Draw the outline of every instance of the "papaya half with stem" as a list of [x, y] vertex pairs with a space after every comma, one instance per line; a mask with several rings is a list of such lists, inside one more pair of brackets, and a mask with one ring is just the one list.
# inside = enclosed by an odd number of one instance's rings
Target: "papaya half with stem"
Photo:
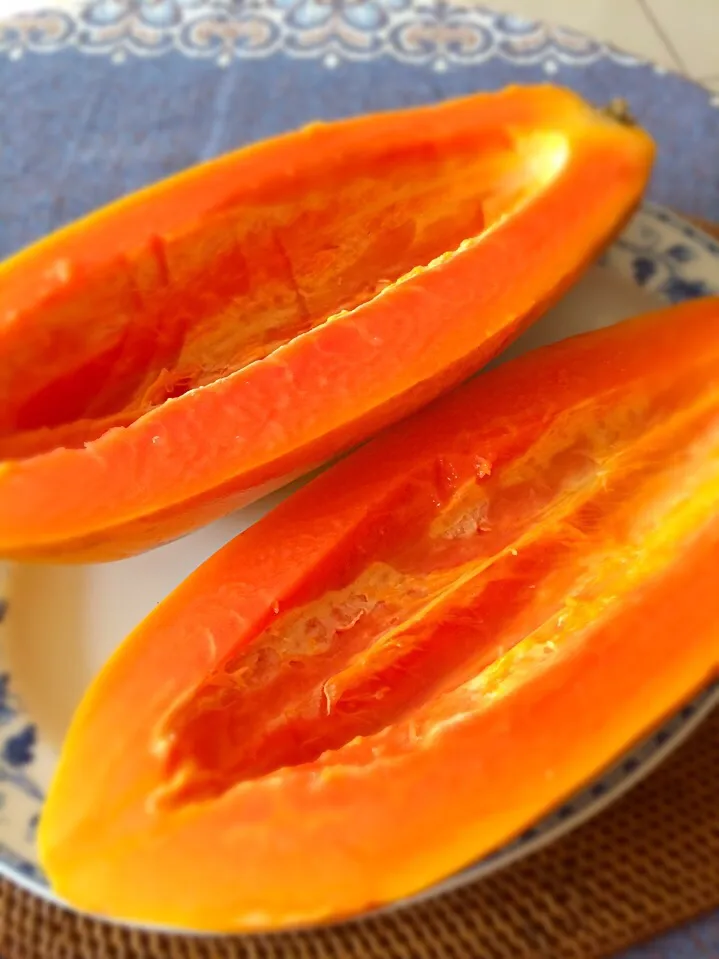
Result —
[[317, 125], [229, 154], [125, 199], [23, 251], [0, 266], [0, 556], [28, 560], [97, 561], [121, 558], [180, 536], [307, 471], [423, 404], [483, 365], [559, 296], [624, 223], [647, 182], [654, 153], [648, 136], [597, 111], [566, 90], [541, 86], [515, 88], [421, 108]]
[[667, 309], [543, 348], [479, 376], [334, 465], [206, 561], [137, 628], [92, 683], [72, 722], [39, 827], [40, 857], [56, 891], [77, 907], [117, 919], [207, 930], [271, 929], [351, 915], [414, 894], [511, 839], [584, 784], [719, 672], [719, 297]]

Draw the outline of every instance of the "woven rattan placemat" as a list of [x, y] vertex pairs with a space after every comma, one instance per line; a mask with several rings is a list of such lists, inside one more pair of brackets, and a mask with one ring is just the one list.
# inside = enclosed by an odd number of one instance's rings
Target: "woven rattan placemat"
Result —
[[664, 765], [608, 810], [548, 848], [493, 877], [427, 903], [386, 915], [319, 931], [271, 937], [239, 938], [185, 938], [133, 932], [82, 918], [40, 901], [6, 883], [0, 884], [0, 954], [3, 959], [239, 959], [571, 959], [595, 959], [652, 936], [719, 905], [719, 710], [715, 710], [695, 733]]

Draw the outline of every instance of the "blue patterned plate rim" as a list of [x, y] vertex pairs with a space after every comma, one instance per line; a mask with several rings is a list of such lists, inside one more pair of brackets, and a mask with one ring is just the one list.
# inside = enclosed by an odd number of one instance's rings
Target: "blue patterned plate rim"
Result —
[[[666, 758], [719, 703], [719, 683], [713, 683], [620, 758], [604, 773], [514, 840], [491, 855], [410, 898], [377, 911], [386, 911], [422, 901], [486, 876], [538, 850], [590, 819], [637, 783]], [[34, 835], [42, 804], [44, 790], [41, 783], [54, 759], [13, 689], [2, 634], [0, 630], [0, 874], [30, 892], [56, 904], [63, 904], [50, 889], [34, 855]], [[600, 261], [602, 265], [641, 288], [671, 302], [719, 292], [719, 243], [700, 229], [657, 204], [645, 203]], [[13, 819], [20, 828], [10, 835], [3, 811], [15, 806]], [[0, 599], [0, 623], [9, 607], [8, 599]]]
[[477, 3], [464, 0], [232, 0], [79, 0], [75, 3], [51, 3], [0, 20], [0, 54], [18, 61], [27, 54], [52, 53], [71, 48], [90, 55], [105, 56], [120, 64], [134, 57], [146, 58], [162, 56], [174, 51], [189, 57], [211, 60], [225, 68], [237, 59], [259, 59], [281, 53], [294, 58], [319, 58], [331, 69], [346, 61], [369, 61], [385, 55], [405, 63], [428, 65], [439, 74], [454, 65], [476, 64], [495, 58], [518, 64], [544, 63], [545, 73], [554, 74], [561, 64], [585, 66], [603, 58], [628, 67], [647, 60], [568, 27], [514, 14], [498, 12]]
[[[345, 62], [368, 62], [385, 56], [409, 65], [423, 65], [440, 74], [456, 66], [478, 65], [496, 59], [519, 66], [539, 65], [551, 77], [564, 66], [587, 67], [602, 59], [627, 68], [649, 63], [646, 58], [571, 28], [520, 14], [501, 12], [468, 0], [227, 0], [81, 0], [50, 3], [0, 18], [0, 56], [17, 62], [29, 54], [56, 53], [68, 49], [122, 63], [135, 58], [155, 58], [176, 52], [193, 59], [210, 60], [223, 69], [240, 59], [263, 59], [281, 53], [294, 59], [318, 59], [331, 70]], [[658, 75], [675, 73], [689, 82], [694, 82], [670, 68], [651, 64]], [[719, 106], [719, 98], [711, 97], [712, 104]]]

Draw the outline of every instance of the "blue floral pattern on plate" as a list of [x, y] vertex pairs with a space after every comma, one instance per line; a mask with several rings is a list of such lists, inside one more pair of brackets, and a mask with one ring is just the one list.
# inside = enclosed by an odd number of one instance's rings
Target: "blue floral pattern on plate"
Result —
[[[0, 872], [41, 895], [52, 897], [38, 863], [35, 847], [35, 832], [45, 792], [56, 758], [54, 747], [43, 739], [13, 687], [13, 672], [7, 658], [0, 627]], [[646, 204], [602, 258], [604, 265], [639, 287], [645, 288], [672, 302], [719, 291], [719, 244], [684, 220], [655, 205]], [[601, 810], [646, 774], [687, 736], [703, 717], [719, 703], [719, 683], [706, 690], [594, 782], [510, 844], [442, 884], [443, 889], [451, 888], [496, 870], [545, 845]], [[11, 600], [0, 600], [0, 621], [13, 611]], [[0, 597], [8, 593], [0, 577]]]
[[514, 16], [498, 15], [474, 3], [460, 0], [209, 0], [91, 0], [76, 13], [51, 7], [12, 18], [0, 25], [0, 53], [17, 59], [28, 53], [54, 52], [70, 47], [92, 54], [108, 55], [119, 62], [128, 57], [158, 56], [175, 49], [189, 57], [211, 58], [224, 67], [237, 58], [266, 57], [281, 51], [289, 56], [321, 58], [329, 68], [344, 60], [366, 60], [385, 55], [402, 62], [429, 65], [438, 71], [497, 58], [516, 64], [542, 63], [547, 73], [556, 72], [559, 64], [586, 65], [607, 58], [627, 66], [642, 62], [637, 58], [571, 30]]
[[[605, 260], [616, 269], [630, 270], [636, 284], [674, 303], [690, 298], [708, 295], [716, 291], [716, 285], [707, 280], [706, 271], [707, 258], [719, 257], [719, 242], [708, 236], [704, 236], [701, 243], [697, 243], [697, 233], [691, 226], [665, 210], [653, 208], [654, 221], [648, 224], [640, 218], [631, 223]], [[671, 226], [677, 233], [675, 241], [667, 244], [664, 226]]]

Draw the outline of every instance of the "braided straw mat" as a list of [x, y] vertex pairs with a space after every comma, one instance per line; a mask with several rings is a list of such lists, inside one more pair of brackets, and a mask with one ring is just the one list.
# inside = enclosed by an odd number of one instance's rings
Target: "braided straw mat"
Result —
[[[4, 959], [599, 959], [719, 907], [719, 712], [717, 708], [683, 746], [656, 771], [605, 812], [547, 848], [489, 878], [417, 906], [339, 926], [285, 935], [229, 938], [181, 937], [133, 931], [83, 918], [38, 899], [0, 879], [0, 956]], [[718, 237], [717, 225], [694, 221]]]

